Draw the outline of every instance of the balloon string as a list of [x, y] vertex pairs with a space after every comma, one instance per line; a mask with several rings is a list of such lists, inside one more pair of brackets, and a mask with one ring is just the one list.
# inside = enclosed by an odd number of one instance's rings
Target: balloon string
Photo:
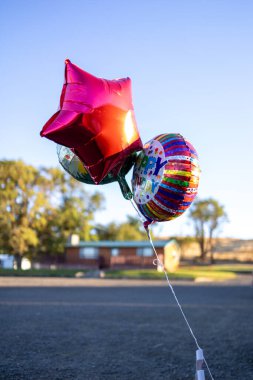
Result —
[[[154, 265], [161, 268], [164, 273], [165, 276], [168, 284], [170, 288], [176, 302], [179, 308], [189, 330], [191, 335], [193, 338], [198, 349], [202, 349], [201, 348], [195, 335], [194, 334], [189, 322], [176, 295], [173, 287], [170, 281], [166, 270], [164, 266], [164, 265], [159, 258], [156, 250], [154, 246], [152, 238], [150, 232], [150, 225], [148, 224], [145, 225], [145, 220], [143, 216], [139, 211], [133, 200], [131, 198], [131, 202], [134, 208], [138, 214], [145, 227], [147, 234], [149, 240], [156, 257], [153, 262]], [[214, 380], [210, 369], [205, 358], [203, 358], [203, 360], [205, 364], [209, 374], [212, 380]]]
[[142, 223], [144, 223], [146, 220], [140, 212], [135, 204], [134, 200], [133, 199], [129, 200], [131, 201], [133, 207], [137, 213]]
[[[157, 266], [159, 265], [160, 267], [163, 271], [165, 275], [168, 284], [171, 290], [175, 300], [178, 306], [191, 334], [195, 342], [198, 349], [201, 349], [197, 340], [196, 336], [195, 336], [188, 320], [177, 297], [175, 293], [174, 289], [170, 282], [167, 272], [164, 266], [164, 265], [159, 258], [153, 243], [151, 235], [150, 236], [149, 225], [146, 230], [151, 245], [156, 256], [156, 258], [153, 263], [153, 264]], [[214, 380], [214, 379], [211, 372], [209, 367], [204, 357], [204, 361], [206, 365], [207, 369], [212, 380]]]

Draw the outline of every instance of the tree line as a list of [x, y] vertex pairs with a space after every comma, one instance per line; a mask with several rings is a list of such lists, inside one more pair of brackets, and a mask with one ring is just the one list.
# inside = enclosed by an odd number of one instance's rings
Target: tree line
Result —
[[111, 223], [105, 227], [99, 224], [95, 224], [95, 214], [105, 206], [105, 200], [102, 193], [98, 191], [88, 192], [83, 184], [72, 178], [69, 174], [58, 168], [37, 168], [22, 161], [0, 160], [0, 253], [14, 254], [18, 265], [24, 255], [32, 259], [47, 257], [51, 259], [61, 257], [64, 253], [64, 247], [68, 238], [72, 234], [78, 234], [81, 240], [140, 240], [144, 238], [144, 231], [141, 231], [140, 224], [136, 218], [128, 217], [127, 222], [121, 224]]
[[[69, 174], [58, 168], [37, 168], [20, 160], [0, 160], [0, 253], [14, 254], [18, 268], [21, 263], [21, 257], [26, 256], [33, 260], [46, 258], [48, 260], [61, 260], [64, 254], [64, 248], [68, 238], [72, 234], [78, 234], [81, 240], [145, 240], [147, 236], [138, 218], [127, 216], [126, 222], [122, 223], [111, 222], [106, 226], [95, 223], [95, 216], [97, 212], [105, 207], [105, 200], [102, 193], [98, 191], [87, 191], [85, 185], [72, 178]], [[200, 246], [202, 259], [212, 250], [214, 232], [226, 218], [224, 208], [215, 200], [209, 199], [195, 202], [190, 210], [190, 217], [193, 223], [195, 231], [195, 236]]]

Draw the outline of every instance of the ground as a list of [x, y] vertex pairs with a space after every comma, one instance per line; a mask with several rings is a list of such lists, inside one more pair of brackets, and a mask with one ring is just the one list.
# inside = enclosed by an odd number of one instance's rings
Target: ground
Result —
[[[164, 281], [141, 281], [81, 279], [0, 279], [0, 379], [26, 380], [41, 379], [60, 380], [65, 379], [114, 380], [155, 380], [164, 379], [175, 380], [194, 379], [196, 347], [169, 289]], [[251, 284], [201, 285], [187, 285], [183, 283], [175, 286], [175, 290], [197, 338], [204, 351], [214, 379], [230, 380], [251, 379], [253, 372], [253, 326], [252, 322], [253, 308], [252, 299], [253, 289]], [[210, 378], [206, 371], [206, 379]]]

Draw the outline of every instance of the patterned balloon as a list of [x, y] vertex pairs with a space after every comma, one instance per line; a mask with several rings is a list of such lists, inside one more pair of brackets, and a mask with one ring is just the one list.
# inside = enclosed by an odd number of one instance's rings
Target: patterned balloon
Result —
[[134, 168], [132, 183], [134, 200], [142, 214], [146, 217], [149, 222], [157, 221], [159, 222], [171, 220], [181, 215], [190, 206], [196, 195], [199, 181], [200, 171], [197, 153], [193, 146], [179, 134], [161, 134], [154, 138], [144, 145], [144, 149], [140, 154]]
[[[87, 184], [91, 184], [96, 185], [93, 179], [86, 168], [83, 163], [75, 153], [69, 148], [58, 144], [57, 147], [57, 153], [59, 161], [63, 168], [74, 178], [79, 181]], [[100, 182], [100, 185], [108, 184], [116, 181], [119, 183], [123, 196], [127, 199], [131, 199], [132, 195], [131, 191], [126, 182], [125, 177], [136, 161], [137, 154], [134, 152], [127, 157], [123, 165], [117, 175], [113, 171], [108, 173], [106, 177]]]

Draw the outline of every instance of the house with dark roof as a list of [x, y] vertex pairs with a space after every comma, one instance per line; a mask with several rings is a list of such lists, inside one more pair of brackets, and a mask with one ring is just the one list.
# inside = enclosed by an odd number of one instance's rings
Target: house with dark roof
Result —
[[[108, 268], [153, 268], [153, 261], [156, 258], [151, 245], [149, 241], [80, 241], [74, 234], [66, 246], [66, 264], [69, 266], [83, 268], [97, 268], [101, 269]], [[170, 240], [164, 240], [154, 241], [154, 246], [160, 260], [168, 271], [172, 271], [175, 270], [179, 263], [180, 257], [180, 249], [176, 241], [172, 239]]]

